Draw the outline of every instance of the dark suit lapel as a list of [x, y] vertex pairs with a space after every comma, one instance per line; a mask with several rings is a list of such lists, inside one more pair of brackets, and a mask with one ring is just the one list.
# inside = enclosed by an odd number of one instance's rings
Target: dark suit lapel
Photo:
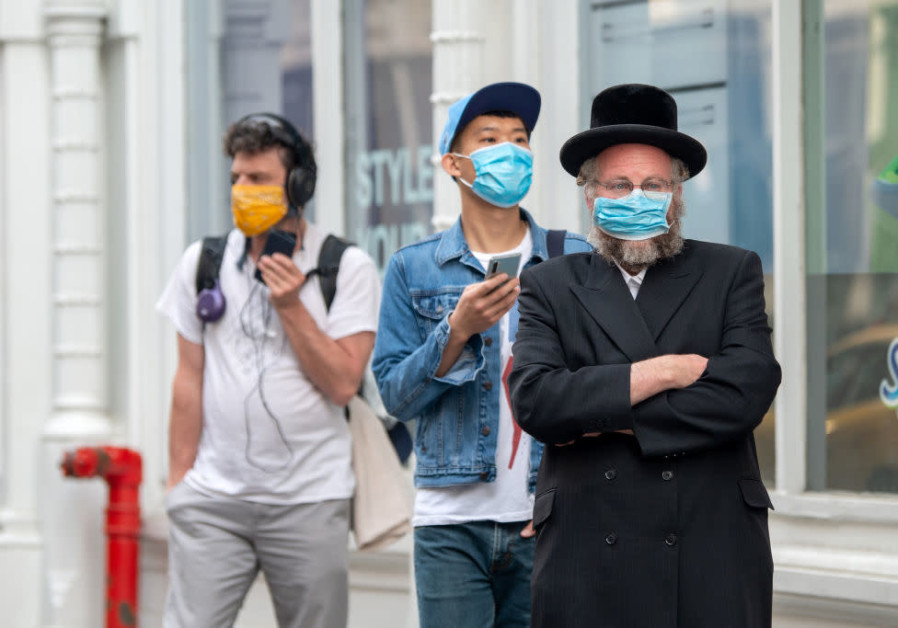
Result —
[[570, 287], [575, 296], [599, 326], [603, 329], [622, 352], [634, 362], [657, 355], [652, 337], [640, 311], [633, 299], [617, 267], [609, 265], [598, 255], [593, 255], [588, 281], [583, 285], [577, 285]]
[[702, 269], [694, 266], [681, 254], [671, 260], [649, 268], [635, 302], [651, 334], [652, 340], [656, 341], [672, 317], [681, 306], [703, 275]]

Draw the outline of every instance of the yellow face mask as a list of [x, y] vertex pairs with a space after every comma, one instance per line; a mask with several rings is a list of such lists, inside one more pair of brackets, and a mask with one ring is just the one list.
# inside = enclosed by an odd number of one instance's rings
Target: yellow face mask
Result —
[[287, 213], [288, 208], [283, 187], [272, 185], [232, 185], [231, 192], [231, 207], [235, 224], [246, 236], [250, 237], [263, 233], [278, 223]]

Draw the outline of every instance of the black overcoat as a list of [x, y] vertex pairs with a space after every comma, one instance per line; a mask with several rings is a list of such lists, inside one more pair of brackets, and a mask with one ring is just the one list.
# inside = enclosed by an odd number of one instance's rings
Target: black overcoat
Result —
[[[514, 347], [514, 367], [509, 379], [514, 415], [523, 429], [547, 444], [537, 482], [534, 521], [538, 534], [532, 584], [533, 628], [753, 628], [770, 626], [773, 565], [767, 523], [770, 500], [761, 479], [752, 432], [770, 406], [782, 375], [773, 354], [765, 308], [761, 262], [755, 253], [734, 247], [687, 240], [682, 254], [650, 267], [635, 302], [617, 268], [593, 253], [574, 254], [549, 260], [522, 273], [519, 301], [520, 323]], [[629, 397], [630, 364], [656, 355], [697, 353], [710, 359], [700, 379], [688, 388], [663, 392], [631, 408]], [[581, 438], [571, 445], [555, 446], [591, 432], [604, 432], [601, 437]], [[609, 432], [631, 429], [636, 436]]]

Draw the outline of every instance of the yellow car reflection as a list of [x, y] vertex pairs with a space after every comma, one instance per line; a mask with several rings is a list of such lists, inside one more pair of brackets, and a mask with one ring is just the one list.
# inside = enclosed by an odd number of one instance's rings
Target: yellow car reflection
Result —
[[898, 492], [898, 414], [883, 403], [879, 393], [882, 381], [889, 375], [887, 358], [891, 342], [898, 337], [898, 323], [872, 326], [844, 337], [829, 348], [827, 362], [827, 416], [825, 424], [827, 448], [827, 488], [860, 491]]
[[[889, 381], [890, 373], [887, 362], [889, 346], [898, 336], [898, 324], [880, 324], [849, 334], [832, 344], [827, 352], [827, 374], [825, 436], [826, 443], [825, 480], [820, 484], [828, 490], [864, 491], [898, 493], [898, 412], [884, 405], [879, 393], [883, 380]], [[770, 486], [774, 485], [775, 476], [774, 443], [775, 419], [772, 408], [755, 432], [763, 480]], [[809, 429], [814, 429], [815, 421], [809, 420]], [[809, 450], [809, 457], [815, 454]]]

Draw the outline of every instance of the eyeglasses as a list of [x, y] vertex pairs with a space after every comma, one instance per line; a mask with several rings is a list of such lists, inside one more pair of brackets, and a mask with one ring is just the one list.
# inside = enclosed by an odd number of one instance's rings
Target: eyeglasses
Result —
[[624, 179], [613, 180], [608, 182], [593, 181], [591, 185], [603, 187], [610, 198], [620, 198], [628, 195], [633, 192], [634, 188], [640, 188], [648, 199], [661, 200], [672, 191], [673, 186], [673, 182], [667, 180], [655, 178], [645, 179], [641, 185], [635, 185], [628, 180]]

